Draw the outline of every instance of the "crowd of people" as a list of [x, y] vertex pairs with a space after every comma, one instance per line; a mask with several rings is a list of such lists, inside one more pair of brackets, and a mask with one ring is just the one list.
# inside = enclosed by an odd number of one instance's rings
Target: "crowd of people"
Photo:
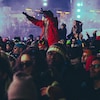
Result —
[[23, 41], [19, 38], [21, 37], [15, 37], [15, 38], [11, 40], [7, 37], [5, 41], [1, 36], [0, 39], [0, 100], [100, 100], [100, 36], [97, 36], [97, 30], [93, 32], [93, 36], [92, 37], [87, 33], [87, 39], [84, 39], [82, 33], [82, 27], [83, 23], [79, 21], [75, 20], [70, 34], [68, 36], [67, 33], [66, 24], [64, 23], [63, 22], [60, 29], [58, 29], [58, 25], [57, 18], [54, 17], [52, 12], [50, 10], [48, 11], [42, 11], [47, 22], [42, 21], [44, 20], [39, 20], [31, 16], [24, 12], [23, 13], [32, 23], [42, 28], [42, 34], [34, 39], [34, 34], [29, 34], [28, 39]]

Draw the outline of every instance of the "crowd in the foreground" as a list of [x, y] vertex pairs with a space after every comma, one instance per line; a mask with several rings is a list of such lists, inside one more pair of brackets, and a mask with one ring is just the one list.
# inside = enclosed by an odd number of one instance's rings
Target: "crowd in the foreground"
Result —
[[69, 39], [67, 37], [66, 42], [62, 39], [56, 43], [49, 46], [45, 40], [40, 40], [39, 36], [35, 39], [34, 40], [33, 35], [29, 35], [28, 39], [25, 41], [20, 40], [20, 38], [16, 38], [13, 40], [8, 40], [10, 39], [3, 40], [1, 36], [0, 39], [0, 100], [100, 100], [100, 36], [96, 36], [96, 30], [93, 34], [93, 38], [92, 36], [91, 38], [87, 32], [87, 36], [88, 38], [86, 40], [82, 38], [82, 35], [73, 34], [75, 35], [73, 37]]
[[42, 35], [41, 35], [35, 39], [34, 39], [32, 34], [27, 37], [29, 38], [25, 41], [22, 41], [21, 39], [17, 37], [12, 40], [8, 38], [4, 41], [1, 36], [0, 39], [0, 100], [100, 100], [100, 36], [97, 36], [97, 31], [93, 31], [93, 37], [90, 37], [88, 33], [86, 33], [88, 38], [89, 39], [84, 39], [82, 33], [81, 35], [82, 29], [82, 25], [84, 24], [79, 21], [75, 20], [70, 34], [69, 34], [66, 39], [66, 24], [62, 24], [62, 28], [58, 30], [58, 23], [57, 19], [50, 10], [44, 12], [42, 8], [41, 14], [42, 12], [46, 20], [39, 20], [34, 17], [28, 15], [27, 13], [23, 12], [24, 15], [34, 24], [41, 27], [42, 29]]

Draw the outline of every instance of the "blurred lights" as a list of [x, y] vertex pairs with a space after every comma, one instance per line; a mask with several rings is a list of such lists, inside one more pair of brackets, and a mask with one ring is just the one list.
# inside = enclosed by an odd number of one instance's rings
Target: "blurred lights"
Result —
[[45, 2], [44, 4], [43, 2], [43, 6], [46, 6], [49, 5]]
[[77, 8], [77, 12], [80, 12], [82, 10], [78, 9]]
[[61, 14], [70, 14], [70, 12], [64, 12], [59, 10], [57, 11], [56, 12], [56, 13]]
[[95, 10], [90, 10], [90, 12], [95, 12]]
[[47, 0], [43, 0], [43, 6], [47, 7], [46, 6], [48, 5]]
[[82, 5], [79, 3], [77, 3], [78, 8], [80, 6]]
[[83, 6], [83, 3], [81, 3], [81, 6]]
[[100, 10], [97, 10], [96, 13], [100, 13]]
[[77, 15], [77, 18], [81, 18], [81, 16], [79, 15]]
[[31, 10], [33, 9], [29, 8], [24, 9], [27, 11], [33, 11]]
[[76, 5], [77, 9], [76, 8], [77, 15], [76, 16], [78, 19], [81, 18], [81, 14], [82, 14], [81, 10], [83, 5], [83, 2], [77, 2], [77, 7]]
[[90, 10], [91, 13], [100, 13], [100, 10]]
[[83, 5], [82, 1], [81, 3], [77, 3], [77, 5], [78, 7], [83, 6]]

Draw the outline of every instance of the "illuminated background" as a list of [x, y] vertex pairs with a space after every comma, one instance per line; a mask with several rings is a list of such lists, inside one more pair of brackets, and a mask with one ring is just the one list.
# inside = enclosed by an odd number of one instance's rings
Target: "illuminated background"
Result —
[[85, 32], [88, 31], [91, 36], [93, 34], [91, 34], [94, 30], [98, 30], [98, 34], [100, 34], [99, 32], [100, 22], [100, 0], [92, 0], [92, 3], [91, 0], [0, 0], [0, 36], [13, 38], [15, 36], [19, 36], [24, 37], [29, 35], [30, 34], [34, 34], [34, 36], [38, 36], [40, 33], [41, 29], [34, 25], [29, 22], [22, 13], [24, 11], [25, 11], [29, 14], [36, 17], [37, 18], [42, 18], [42, 15], [39, 14], [38, 11], [41, 7], [42, 8], [45, 10], [51, 9], [54, 13], [56, 17], [57, 15], [59, 22], [59, 26], [60, 28], [60, 24], [63, 23], [67, 24], [68, 35], [70, 33], [72, 25], [73, 20], [79, 20], [83, 22], [83, 29], [84, 31], [82, 32], [85, 38]]

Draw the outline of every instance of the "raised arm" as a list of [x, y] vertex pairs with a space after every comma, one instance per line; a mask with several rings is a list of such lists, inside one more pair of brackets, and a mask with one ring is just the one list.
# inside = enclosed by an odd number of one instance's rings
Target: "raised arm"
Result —
[[41, 20], [39, 20], [34, 17], [29, 15], [25, 12], [21, 12], [26, 16], [27, 19], [33, 23], [33, 24], [42, 28], [44, 26], [44, 22]]

